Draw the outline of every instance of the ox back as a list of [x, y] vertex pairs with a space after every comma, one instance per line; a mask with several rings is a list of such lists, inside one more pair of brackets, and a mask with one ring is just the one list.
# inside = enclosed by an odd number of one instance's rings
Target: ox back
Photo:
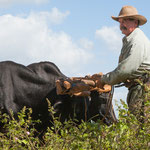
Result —
[[106, 111], [106, 108], [108, 104], [107, 98], [109, 94], [102, 97], [102, 95], [96, 92], [92, 92], [90, 97], [78, 97], [66, 95], [57, 95], [55, 82], [57, 79], [66, 78], [66, 77], [59, 69], [56, 65], [50, 62], [43, 62], [31, 64], [28, 66], [21, 65], [11, 61], [7, 61], [3, 62], [0, 62], [0, 112], [10, 114], [10, 110], [12, 110], [16, 119], [17, 119], [17, 113], [25, 106], [28, 108], [32, 108], [33, 113], [32, 114], [32, 119], [41, 119], [41, 124], [36, 128], [39, 130], [46, 130], [47, 126], [51, 126], [50, 122], [52, 118], [48, 110], [48, 104], [46, 98], [50, 99], [51, 104], [54, 108], [55, 114], [57, 117], [60, 116], [60, 121], [63, 122], [68, 119], [76, 117], [77, 120], [79, 120], [79, 124], [82, 120], [90, 120], [91, 117], [95, 121], [98, 119], [103, 119], [105, 115], [104, 123], [108, 124], [113, 121], [115, 121], [114, 117], [114, 113], [113, 109]]

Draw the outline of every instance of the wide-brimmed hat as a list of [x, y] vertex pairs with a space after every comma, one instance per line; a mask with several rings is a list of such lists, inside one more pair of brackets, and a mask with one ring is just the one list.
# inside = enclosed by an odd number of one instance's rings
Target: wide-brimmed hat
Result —
[[143, 16], [138, 14], [138, 12], [136, 8], [132, 6], [123, 6], [118, 16], [119, 17], [111, 16], [113, 20], [114, 19], [116, 21], [118, 21], [119, 18], [131, 18], [139, 20], [139, 25], [142, 25], [146, 23], [147, 21], [147, 19]]

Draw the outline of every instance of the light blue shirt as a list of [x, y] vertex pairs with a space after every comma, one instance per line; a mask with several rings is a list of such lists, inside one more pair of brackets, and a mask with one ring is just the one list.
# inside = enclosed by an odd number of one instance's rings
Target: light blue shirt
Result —
[[101, 79], [102, 83], [113, 85], [123, 82], [124, 82], [128, 79], [134, 79], [142, 75], [144, 70], [149, 70], [150, 72], [150, 42], [149, 40], [142, 31], [138, 28], [136, 28], [129, 36], [125, 36], [123, 39], [123, 44], [119, 58], [119, 62], [118, 65], [115, 70], [104, 75], [103, 75]]

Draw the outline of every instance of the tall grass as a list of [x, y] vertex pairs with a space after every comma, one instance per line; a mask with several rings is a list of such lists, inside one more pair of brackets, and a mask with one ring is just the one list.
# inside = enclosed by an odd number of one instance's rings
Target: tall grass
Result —
[[[0, 150], [23, 150], [21, 149], [42, 150], [146, 150], [150, 149], [150, 118], [146, 118], [147, 120], [143, 123], [137, 120], [137, 118], [129, 112], [126, 104], [121, 100], [122, 107], [117, 105], [119, 114], [118, 118], [118, 122], [113, 124], [109, 126], [102, 124], [100, 120], [96, 122], [83, 122], [79, 125], [76, 125], [73, 120], [66, 121], [63, 125], [59, 120], [59, 119], [54, 117], [54, 112], [52, 107], [49, 107], [49, 111], [53, 114], [54, 125], [50, 128], [44, 133], [42, 142], [37, 136], [34, 136], [36, 129], [34, 128], [34, 124], [40, 121], [33, 121], [31, 117], [32, 111], [31, 109], [28, 109], [28, 114], [25, 113], [28, 108], [24, 108], [18, 115], [19, 120], [17, 122], [14, 118], [12, 113], [11, 118], [5, 114], [0, 114], [0, 118], [5, 125], [3, 126], [7, 131], [3, 133], [0, 133]], [[148, 99], [148, 96], [150, 92], [149, 88], [146, 88], [144, 96], [145, 105], [150, 106], [150, 103]], [[149, 114], [150, 110], [147, 108], [147, 114]]]

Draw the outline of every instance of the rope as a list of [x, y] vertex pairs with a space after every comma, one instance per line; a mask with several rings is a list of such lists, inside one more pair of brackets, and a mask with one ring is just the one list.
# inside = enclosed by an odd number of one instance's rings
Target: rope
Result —
[[87, 121], [87, 105], [86, 98], [84, 97], [85, 109], [85, 113], [84, 111], [85, 115], [85, 121]]
[[[106, 113], [102, 119], [102, 123], [104, 120], [105, 118], [106, 120], [106, 116], [107, 117], [109, 113], [113, 113], [112, 115], [113, 119], [111, 117], [112, 122], [115, 122], [117, 120], [115, 116], [114, 117], [114, 113], [112, 111], [113, 106], [112, 105], [112, 99], [114, 92], [114, 86], [112, 86], [112, 90], [109, 92], [109, 96], [107, 98], [107, 103], [106, 108], [107, 106], [106, 110], [107, 108]], [[110, 112], [110, 110], [111, 110], [111, 111]]]

